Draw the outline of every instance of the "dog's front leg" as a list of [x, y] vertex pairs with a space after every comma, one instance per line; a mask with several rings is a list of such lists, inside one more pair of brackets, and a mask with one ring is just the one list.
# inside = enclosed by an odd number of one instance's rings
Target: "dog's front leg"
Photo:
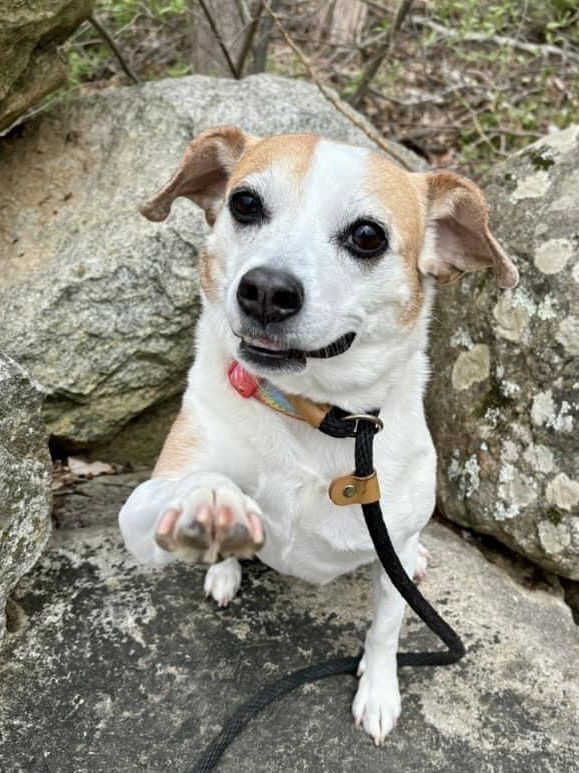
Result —
[[207, 470], [219, 465], [220, 455], [207, 448], [200, 459], [197, 453], [193, 419], [190, 414], [182, 412], [175, 422], [167, 439], [151, 480], [142, 484], [132, 493], [119, 514], [119, 524], [128, 550], [141, 561], [161, 565], [176, 559], [188, 561], [214, 563], [219, 556], [226, 559], [210, 567], [205, 580], [205, 591], [221, 605], [227, 604], [238, 590], [241, 579], [241, 569], [237, 558], [250, 557], [263, 546], [264, 534], [260, 508], [256, 502], [245, 494], [227, 475]]
[[[365, 640], [364, 654], [358, 668], [359, 682], [352, 709], [356, 724], [361, 726], [373, 738], [376, 745], [380, 745], [395, 725], [400, 714], [401, 706], [396, 663], [399, 635], [405, 608], [405, 603], [386, 575], [380, 564], [376, 563], [373, 568], [373, 594], [374, 618]], [[418, 542], [417, 537], [398, 554], [409, 576], [413, 575], [417, 558]]]
[[254, 500], [247, 496], [227, 477], [220, 474], [197, 471], [182, 479], [166, 478], [154, 478], [142, 484], [132, 493], [119, 514], [119, 524], [128, 550], [142, 562], [163, 565], [177, 559], [192, 562], [213, 562], [220, 556], [225, 559], [211, 566], [206, 575], [204, 589], [221, 606], [227, 605], [238, 591], [241, 580], [241, 568], [237, 558], [249, 558], [263, 546], [264, 535], [260, 508]]

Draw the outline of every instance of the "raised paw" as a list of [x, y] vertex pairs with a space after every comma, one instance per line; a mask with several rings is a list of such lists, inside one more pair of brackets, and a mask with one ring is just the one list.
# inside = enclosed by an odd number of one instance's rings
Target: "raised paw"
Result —
[[206, 488], [199, 488], [177, 499], [159, 517], [155, 532], [155, 540], [161, 548], [189, 561], [214, 563], [218, 557], [234, 556], [248, 559], [264, 545], [264, 531], [259, 506], [232, 484]]
[[210, 566], [206, 574], [204, 582], [204, 590], [207, 596], [211, 596], [221, 608], [227, 606], [237, 593], [240, 587], [242, 574], [240, 565], [236, 558], [230, 556], [230, 558]]
[[376, 746], [382, 745], [387, 735], [394, 727], [400, 714], [401, 708], [400, 694], [396, 680], [389, 684], [382, 684], [370, 680], [364, 664], [352, 708], [352, 712], [357, 726], [361, 726], [367, 734], [372, 737]]

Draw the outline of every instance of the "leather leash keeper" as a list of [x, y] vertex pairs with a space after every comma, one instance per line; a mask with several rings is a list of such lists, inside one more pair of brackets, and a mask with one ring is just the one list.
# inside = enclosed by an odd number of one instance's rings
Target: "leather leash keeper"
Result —
[[328, 492], [330, 498], [335, 505], [342, 506], [346, 506], [354, 504], [369, 504], [380, 500], [380, 492], [379, 483], [375, 470], [370, 476], [360, 477], [353, 474], [347, 475], [334, 479], [330, 485]]
[[[397, 653], [397, 666], [417, 666], [450, 665], [461, 659], [466, 651], [461, 639], [422, 595], [403, 567], [391, 542], [380, 505], [380, 493], [373, 463], [373, 436], [384, 427], [376, 410], [363, 414], [350, 414], [336, 407], [320, 406], [300, 397], [298, 403], [287, 397], [302, 419], [331, 437], [355, 439], [355, 469], [352, 474], [336, 478], [330, 485], [330, 497], [338, 506], [359, 503], [378, 558], [392, 584], [411, 608], [446, 646], [446, 650], [422, 652]], [[330, 660], [303, 668], [278, 679], [264, 688], [241, 705], [225, 723], [221, 731], [209, 744], [189, 773], [208, 773], [214, 770], [222, 755], [251, 719], [271, 703], [280, 699], [301, 685], [339, 674], [356, 675], [361, 655]], [[316, 408], [313, 412], [307, 411], [310, 420], [301, 411], [298, 404], [303, 408], [304, 402]], [[335, 501], [334, 497], [348, 501]]]
[[[370, 474], [364, 476], [358, 475], [354, 472], [349, 475], [338, 477], [331, 482], [328, 493], [330, 498], [335, 505], [344, 506], [355, 504], [365, 505], [381, 501], [381, 494], [377, 474], [374, 469]], [[383, 430], [383, 423], [377, 414], [352, 414], [344, 417], [343, 421], [367, 421], [374, 424], [377, 432]], [[357, 433], [357, 422], [355, 431]]]

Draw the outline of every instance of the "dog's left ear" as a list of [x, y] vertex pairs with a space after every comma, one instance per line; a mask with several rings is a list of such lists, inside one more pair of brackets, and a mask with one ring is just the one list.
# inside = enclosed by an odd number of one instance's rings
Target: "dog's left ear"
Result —
[[477, 185], [465, 178], [450, 172], [442, 171], [419, 175], [421, 186], [426, 195], [427, 216], [427, 230], [431, 232], [434, 238], [432, 246], [424, 250], [419, 260], [419, 268], [422, 273], [434, 276], [443, 285], [457, 280], [466, 273], [489, 267], [493, 267], [497, 284], [500, 288], [514, 288], [518, 282], [518, 271], [496, 240], [490, 230], [488, 208], [484, 195]]
[[238, 161], [249, 146], [256, 143], [259, 139], [247, 134], [237, 127], [221, 127], [205, 131], [190, 143], [175, 174], [169, 181], [156, 195], [141, 206], [140, 212], [151, 221], [164, 221], [169, 214], [173, 201], [180, 196], [186, 197], [205, 210], [207, 222], [212, 226], [220, 208], [228, 179]]

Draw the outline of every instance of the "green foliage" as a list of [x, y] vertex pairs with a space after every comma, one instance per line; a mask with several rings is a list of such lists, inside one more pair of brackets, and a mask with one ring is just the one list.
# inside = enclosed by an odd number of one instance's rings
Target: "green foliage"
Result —
[[[95, 10], [99, 19], [116, 42], [124, 55], [130, 59], [131, 53], [140, 37], [150, 34], [158, 37], [171, 31], [171, 25], [182, 26], [188, 15], [188, 0], [97, 0]], [[65, 46], [69, 63], [69, 86], [77, 87], [85, 83], [110, 78], [119, 69], [109, 48], [98, 35], [88, 21]], [[144, 79], [162, 76], [180, 77], [191, 73], [191, 66], [179, 52], [175, 60], [167, 63], [165, 71], [147, 70], [138, 74]]]
[[432, 14], [434, 19], [464, 34], [471, 32], [486, 33], [490, 35], [503, 34], [509, 35], [526, 30], [543, 31], [543, 39], [548, 31], [555, 31], [567, 26], [577, 12], [577, 0], [502, 0], [488, 3], [483, 0], [440, 0], [432, 5]]
[[[448, 106], [454, 114], [458, 103], [471, 118], [467, 128], [458, 130], [455, 137], [460, 159], [475, 173], [481, 172], [500, 157], [522, 148], [552, 125], [562, 128], [579, 121], [578, 75], [562, 75], [561, 60], [541, 54], [541, 45], [566, 46], [579, 44], [579, 4], [576, 0], [439, 0], [427, 5], [430, 20], [448, 30], [448, 36], [426, 26], [418, 31], [421, 46], [434, 61], [438, 55], [445, 66], [471, 78], [473, 85], [456, 91]], [[396, 80], [388, 74], [392, 69], [392, 62], [381, 69], [380, 80], [386, 93], [396, 88]], [[512, 41], [531, 44], [531, 51], [514, 47]], [[490, 87], [485, 95], [481, 87], [485, 82]]]
[[108, 59], [110, 54], [108, 49], [101, 45], [98, 45], [81, 53], [78, 49], [74, 49], [70, 50], [68, 55], [69, 71], [69, 82], [75, 86], [77, 86], [84, 82], [91, 81], [95, 79], [101, 71]]
[[111, 16], [116, 26], [120, 27], [129, 23], [137, 16], [142, 13], [153, 19], [164, 19], [179, 15], [187, 11], [187, 0], [98, 0], [97, 9], [101, 8]]

